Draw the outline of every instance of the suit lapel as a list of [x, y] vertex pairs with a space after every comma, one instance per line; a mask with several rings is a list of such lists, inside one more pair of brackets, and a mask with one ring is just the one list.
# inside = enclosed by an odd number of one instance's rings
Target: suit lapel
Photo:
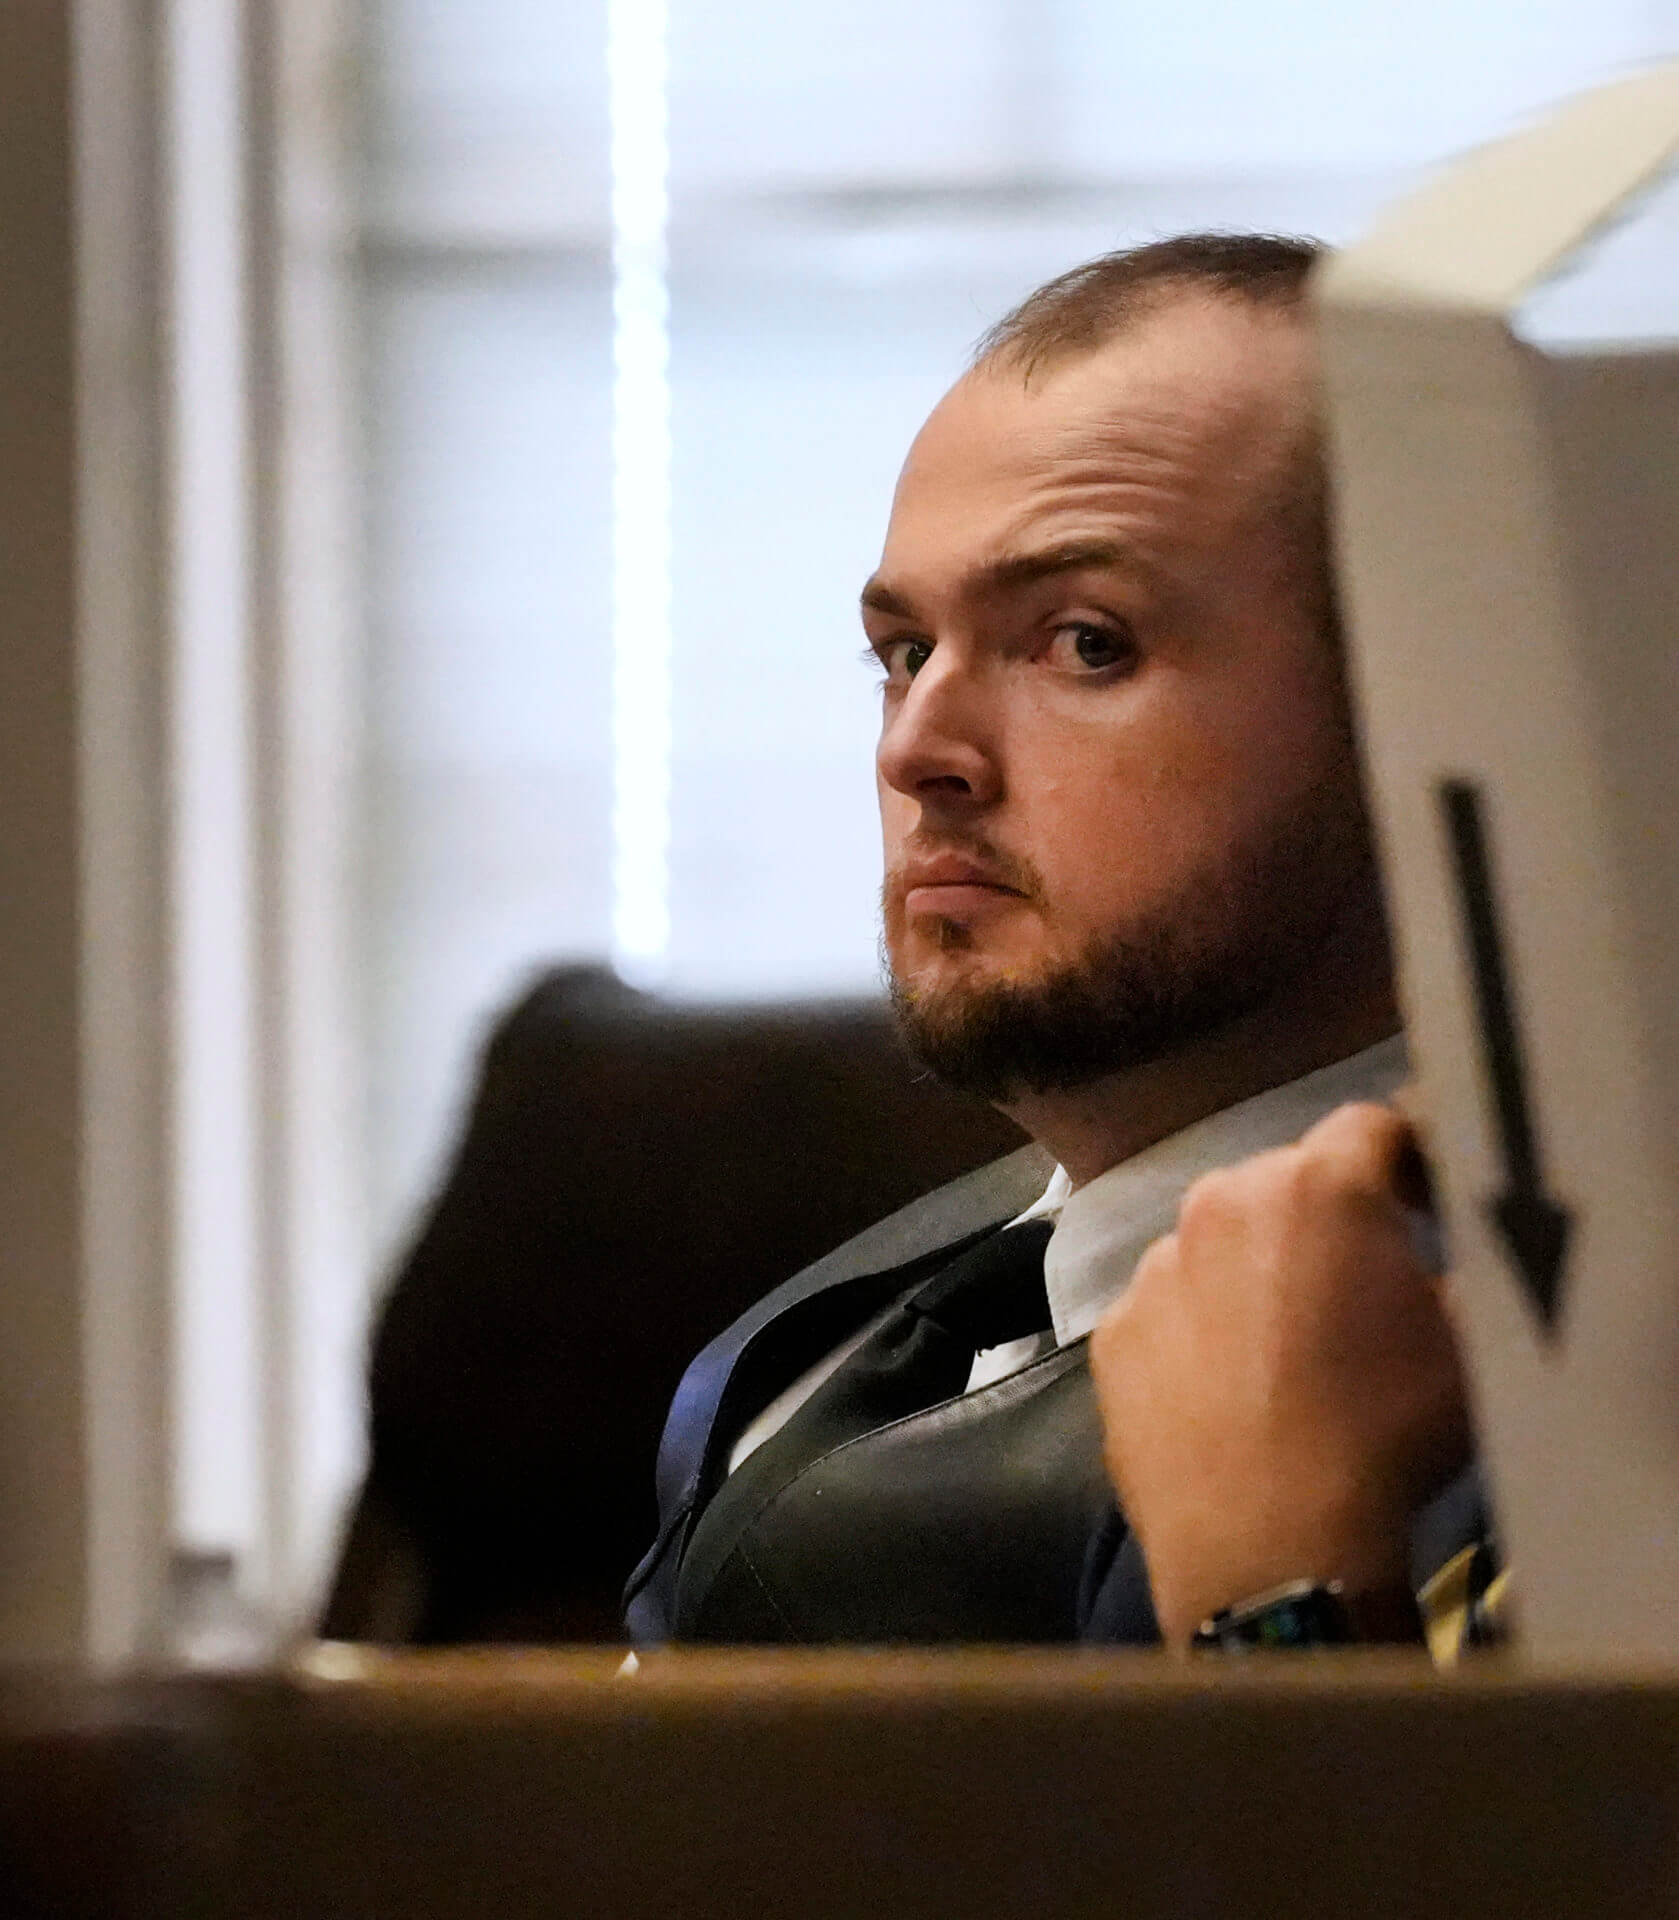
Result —
[[[658, 1461], [659, 1538], [630, 1579], [626, 1596], [637, 1638], [660, 1638], [670, 1615], [650, 1586], [674, 1589], [675, 1549], [700, 1494], [717, 1470], [717, 1455], [729, 1438], [717, 1418], [744, 1363], [749, 1366], [754, 1352], [775, 1340], [776, 1325], [796, 1310], [820, 1345], [802, 1364], [808, 1364], [903, 1287], [902, 1269], [1014, 1217], [1039, 1197], [1053, 1170], [1053, 1160], [1041, 1149], [1031, 1145], [939, 1189], [862, 1232], [779, 1287], [700, 1352], [685, 1373], [667, 1418]], [[826, 1315], [806, 1305], [830, 1293], [847, 1326], [830, 1336]], [[803, 1369], [791, 1353], [774, 1356], [783, 1372], [766, 1399]]]

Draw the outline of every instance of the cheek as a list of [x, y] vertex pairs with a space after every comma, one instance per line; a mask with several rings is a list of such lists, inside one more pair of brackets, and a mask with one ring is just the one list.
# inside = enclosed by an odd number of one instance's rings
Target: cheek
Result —
[[1041, 870], [1050, 921], [1068, 941], [1154, 913], [1177, 897], [1194, 876], [1220, 868], [1268, 816], [1286, 808], [1290, 794], [1319, 777], [1325, 756], [1321, 734], [1299, 725], [1298, 712], [1276, 716], [1276, 728], [1233, 700], [1197, 699], [1198, 689], [1183, 688], [1121, 716], [1043, 722], [1014, 764], [1031, 770], [1013, 792], [1023, 845]]
[[1100, 898], [1171, 867], [1202, 840], [1227, 807], [1209, 773], [1206, 734], [1176, 724], [1161, 704], [1148, 713], [1107, 720], [1090, 718], [1045, 725], [1016, 764], [1034, 769], [1015, 795], [1045, 874], [1056, 874], [1062, 898]]
[[1347, 738], [1338, 698], [1321, 674], [1307, 673], [1279, 643], [1268, 669], [1256, 661], [1252, 671], [1197, 683], [1186, 678], [1173, 689], [1175, 697], [1160, 701], [1141, 747], [1135, 781], [1141, 802], [1152, 808], [1159, 830], [1169, 833], [1176, 826], [1216, 842], [1242, 837], [1243, 824], [1268, 816], [1294, 796], [1311, 789], [1347, 760]]
[[891, 866], [895, 850], [900, 847], [915, 825], [919, 816], [919, 807], [906, 796], [888, 784], [876, 769], [876, 788], [886, 865]]

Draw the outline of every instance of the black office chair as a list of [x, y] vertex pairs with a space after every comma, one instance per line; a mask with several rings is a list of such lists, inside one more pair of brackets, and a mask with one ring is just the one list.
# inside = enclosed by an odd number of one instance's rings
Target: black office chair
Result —
[[411, 1643], [618, 1638], [618, 1591], [654, 1531], [653, 1464], [664, 1413], [686, 1363], [715, 1333], [790, 1273], [915, 1196], [1021, 1144], [1021, 1134], [989, 1108], [945, 1092], [901, 1053], [884, 1006], [860, 1002], [679, 1008], [630, 989], [599, 968], [568, 968], [545, 975], [499, 1023], [488, 1045], [462, 1145], [377, 1317], [370, 1375], [371, 1461], [320, 1628], [328, 1637]]

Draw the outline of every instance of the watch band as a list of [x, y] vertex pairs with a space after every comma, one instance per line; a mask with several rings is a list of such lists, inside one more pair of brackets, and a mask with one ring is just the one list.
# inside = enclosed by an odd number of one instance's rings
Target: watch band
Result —
[[1406, 1585], [1396, 1585], [1349, 1595], [1340, 1583], [1299, 1580], [1266, 1590], [1204, 1620], [1190, 1641], [1194, 1649], [1233, 1652], [1304, 1649], [1363, 1644], [1426, 1644], [1422, 1615], [1414, 1594]]

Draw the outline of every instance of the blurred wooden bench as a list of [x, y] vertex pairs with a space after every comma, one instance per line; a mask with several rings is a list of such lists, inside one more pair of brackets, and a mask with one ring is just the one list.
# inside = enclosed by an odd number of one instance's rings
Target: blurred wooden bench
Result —
[[1540, 1679], [1490, 1665], [1441, 1679], [1421, 1659], [1371, 1654], [1178, 1665], [1157, 1656], [1023, 1652], [662, 1655], [626, 1679], [605, 1651], [373, 1656], [326, 1647], [309, 1675], [127, 1686], [15, 1680], [0, 1687], [0, 1896], [16, 1920], [447, 1920], [558, 1914], [569, 1920], [792, 1920], [1215, 1920], [1356, 1915], [1657, 1920], [1679, 1909], [1679, 1680]]

